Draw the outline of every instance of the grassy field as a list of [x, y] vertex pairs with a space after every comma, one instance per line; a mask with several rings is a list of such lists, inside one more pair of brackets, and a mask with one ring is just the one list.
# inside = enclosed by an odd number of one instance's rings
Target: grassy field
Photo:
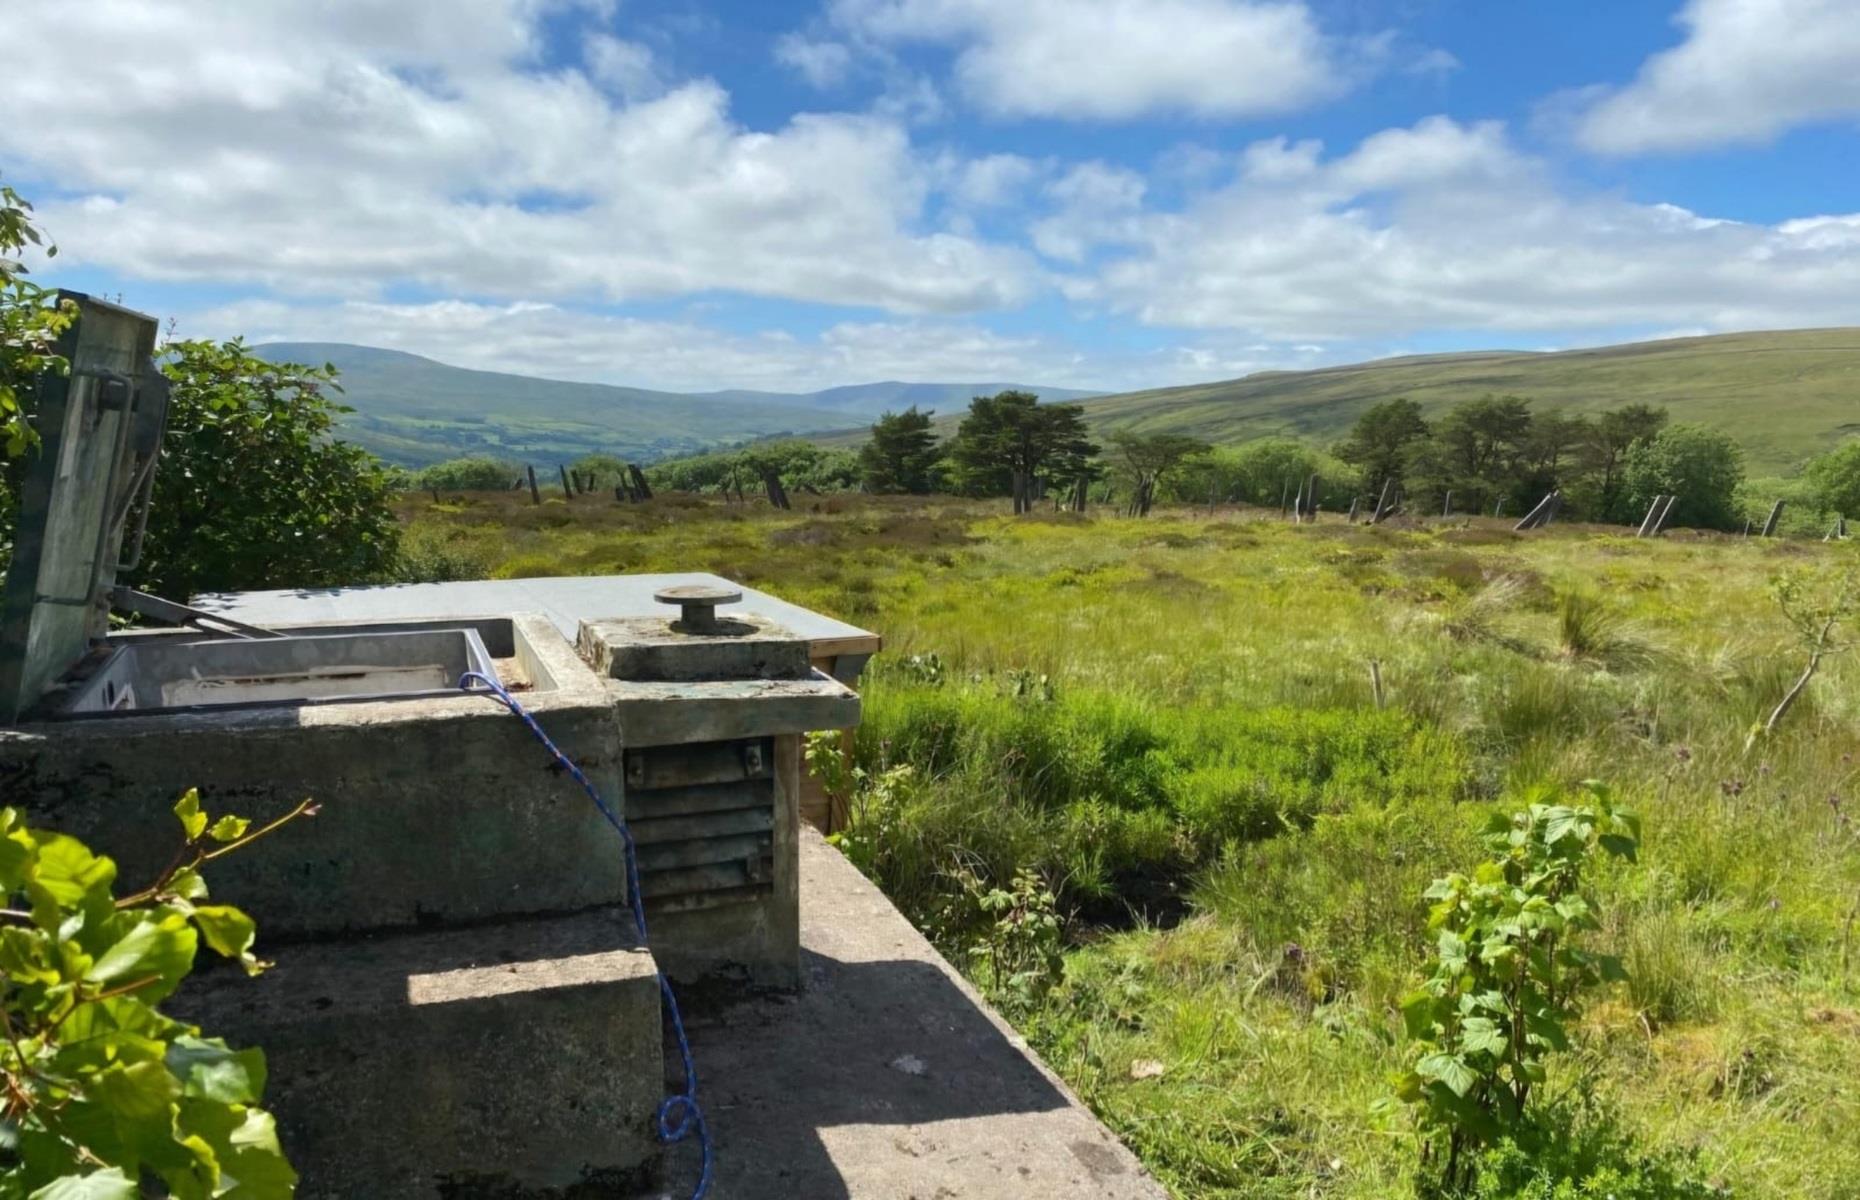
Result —
[[[1477, 862], [1483, 821], [1534, 788], [1602, 777], [1645, 816], [1642, 858], [1598, 876], [1599, 947], [1623, 955], [1631, 978], [1598, 998], [1546, 1088], [1581, 1161], [1598, 1164], [1587, 1190], [1531, 1176], [1545, 1161], [1488, 1173], [1489, 1196], [1855, 1197], [1860, 1186], [1860, 836], [1856, 836], [1860, 662], [1832, 657], [1776, 737], [1745, 748], [1750, 731], [1789, 687], [1803, 657], [1768, 590], [1772, 575], [1853, 558], [1842, 545], [1676, 535], [1651, 544], [1590, 527], [1519, 536], [1498, 524], [1463, 520], [1404, 527], [1291, 526], [1258, 513], [1005, 517], [997, 507], [942, 500], [824, 498], [789, 514], [674, 496], [640, 506], [487, 499], [406, 507], [416, 573], [432, 576], [709, 569], [884, 633], [888, 646], [869, 671], [848, 851], [992, 994], [1052, 1063], [1175, 1192], [1187, 1197], [1382, 1197], [1410, 1192], [1417, 1154], [1408, 1115], [1379, 1106], [1404, 1055], [1395, 1007], [1427, 962], [1424, 890], [1430, 878]], [[1035, 950], [1004, 965], [985, 897], [1030, 871], [1064, 917], [1062, 969], [1048, 972]]]
[[[1221, 445], [1268, 436], [1290, 436], [1328, 444], [1345, 436], [1358, 416], [1378, 401], [1410, 397], [1432, 416], [1458, 403], [1495, 393], [1521, 395], [1542, 411], [1592, 412], [1636, 402], [1666, 406], [1675, 420], [1700, 423], [1729, 431], [1745, 446], [1752, 475], [1783, 474], [1860, 428], [1854, 401], [1860, 394], [1860, 328], [1726, 334], [1549, 353], [1502, 352], [1411, 357], [1300, 372], [1267, 372], [1242, 379], [1105, 396], [1084, 403], [1089, 422], [1099, 434], [1120, 429], [1187, 434]], [[846, 445], [863, 441], [863, 433], [837, 438]], [[958, 415], [946, 414], [941, 423], [951, 432]]]

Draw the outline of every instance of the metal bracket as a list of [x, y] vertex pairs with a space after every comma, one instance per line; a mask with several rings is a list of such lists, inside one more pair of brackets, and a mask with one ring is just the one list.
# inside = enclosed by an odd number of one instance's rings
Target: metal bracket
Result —
[[120, 585], [111, 591], [112, 605], [119, 609], [173, 624], [197, 628], [206, 632], [229, 633], [241, 638], [256, 639], [282, 638], [288, 635], [247, 624], [229, 618], [164, 599]]

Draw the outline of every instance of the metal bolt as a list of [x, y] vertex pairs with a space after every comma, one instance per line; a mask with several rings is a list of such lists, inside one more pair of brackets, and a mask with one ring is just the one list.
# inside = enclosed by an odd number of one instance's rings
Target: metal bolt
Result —
[[716, 612], [718, 605], [738, 603], [742, 600], [741, 590], [705, 585], [682, 585], [660, 589], [653, 594], [658, 603], [679, 605], [681, 612], [674, 626], [683, 633], [712, 634], [724, 631], [724, 626], [717, 621]]

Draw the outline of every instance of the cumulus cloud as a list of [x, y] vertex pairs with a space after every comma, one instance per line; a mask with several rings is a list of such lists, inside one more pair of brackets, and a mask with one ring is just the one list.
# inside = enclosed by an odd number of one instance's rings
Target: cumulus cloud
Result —
[[1338, 96], [1349, 87], [1364, 55], [1377, 53], [1383, 42], [1346, 43], [1324, 34], [1306, 3], [1289, 0], [983, 0], [838, 0], [832, 11], [838, 24], [880, 44], [919, 42], [956, 46], [955, 77], [964, 94], [977, 105], [998, 115], [1127, 119], [1160, 111], [1206, 117], [1239, 117], [1289, 111]]
[[[613, 302], [725, 288], [790, 299], [872, 306], [902, 313], [974, 311], [1019, 302], [1030, 289], [1026, 254], [926, 223], [929, 172], [897, 121], [853, 114], [802, 115], [772, 133], [748, 130], [733, 121], [724, 89], [703, 79], [660, 90], [656, 64], [633, 43], [599, 35], [586, 44], [589, 72], [536, 66], [538, 0], [406, 0], [387, 6], [348, 0], [316, 5], [99, 0], [14, 14], [0, 152], [27, 173], [56, 181], [62, 194], [40, 210], [72, 258], [148, 279], [253, 284], [281, 290], [366, 295], [396, 284], [484, 297], [581, 297]], [[101, 60], [135, 63], [104, 87], [70, 89]]]
[[852, 51], [843, 43], [825, 39], [812, 39], [797, 33], [790, 33], [777, 40], [775, 50], [776, 60], [795, 70], [816, 88], [829, 88], [845, 80], [852, 63]]
[[1578, 139], [1591, 150], [1614, 154], [1682, 150], [1723, 144], [1765, 141], [1798, 124], [1860, 115], [1860, 7], [1851, 0], [1690, 0], [1677, 19], [1687, 32], [1682, 44], [1648, 59], [1634, 81], [1618, 91], [1604, 91], [1577, 121]]
[[783, 332], [729, 333], [692, 320], [644, 320], [533, 302], [490, 304], [457, 301], [403, 304], [356, 300], [333, 304], [248, 300], [181, 315], [181, 336], [246, 336], [249, 341], [323, 341], [356, 342], [417, 353], [459, 366], [680, 391], [744, 388], [801, 391], [887, 378], [962, 382], [1003, 379], [1079, 387], [1148, 385], [1175, 358], [1109, 362], [1048, 337], [1003, 334], [972, 323], [942, 320], [849, 321], [804, 338]]
[[1543, 166], [1515, 149], [1495, 122], [1467, 125], [1436, 116], [1411, 127], [1381, 132], [1328, 159], [1316, 142], [1261, 141], [1240, 154], [1230, 180], [1173, 209], [1135, 204], [1132, 189], [1087, 182], [1069, 189], [1034, 242], [1062, 264], [1080, 264], [1063, 277], [1068, 296], [1172, 328], [1245, 331], [1283, 342], [1397, 338], [1425, 331], [1572, 332], [1640, 327], [1754, 328], [1836, 323], [1851, 313], [1852, 281], [1860, 271], [1860, 217], [1836, 215], [1765, 224], [1714, 219], [1668, 204], [1640, 204], [1610, 195], [1572, 195], [1559, 191]]

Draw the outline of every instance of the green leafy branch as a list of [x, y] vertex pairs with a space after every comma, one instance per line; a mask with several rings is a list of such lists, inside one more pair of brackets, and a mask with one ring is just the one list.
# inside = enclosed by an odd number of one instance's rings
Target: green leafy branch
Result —
[[290, 1197], [296, 1178], [278, 1143], [273, 1117], [258, 1105], [265, 1083], [264, 1055], [256, 1049], [236, 1050], [157, 1010], [192, 970], [200, 941], [254, 975], [266, 967], [253, 953], [256, 924], [237, 907], [211, 903], [201, 867], [316, 811], [308, 802], [260, 828], [236, 816], [209, 817], [192, 789], [174, 806], [184, 834], [181, 850], [148, 887], [116, 898], [117, 865], [68, 835], [29, 828], [18, 809], [0, 809], [0, 1115], [0, 1200], [134, 1200], [151, 1181], [176, 1200], [232, 1196], [252, 1200]]
[[1433, 973], [1401, 1004], [1405, 1031], [1416, 1047], [1413, 1065], [1395, 1079], [1397, 1097], [1416, 1108], [1423, 1135], [1424, 1160], [1438, 1162], [1440, 1185], [1449, 1191], [1470, 1185], [1476, 1150], [1518, 1133], [1527, 1125], [1533, 1091], [1546, 1080], [1548, 1057], [1566, 1049], [1585, 994], [1605, 982], [1625, 977], [1618, 959], [1585, 951], [1579, 936], [1598, 927], [1596, 907], [1583, 890], [1585, 869], [1600, 855], [1636, 860], [1640, 837], [1640, 820], [1632, 810], [1616, 805], [1606, 786], [1590, 780], [1582, 803], [1533, 802], [1522, 812], [1495, 815], [1484, 839], [1493, 856], [1468, 875], [1457, 873], [1435, 880], [1424, 895], [1432, 902], [1428, 923], [1437, 940]]

